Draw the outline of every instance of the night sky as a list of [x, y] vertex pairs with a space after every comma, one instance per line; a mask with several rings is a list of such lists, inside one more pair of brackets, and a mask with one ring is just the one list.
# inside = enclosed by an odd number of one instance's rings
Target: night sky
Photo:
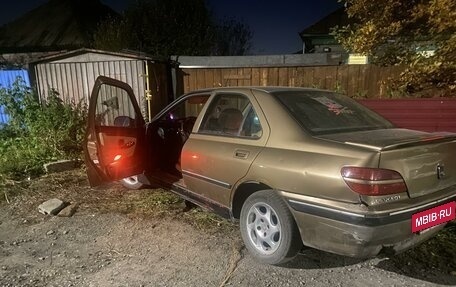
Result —
[[[302, 43], [298, 34], [302, 30], [320, 19], [335, 10], [341, 5], [337, 0], [281, 0], [277, 1], [267, 0], [207, 0], [212, 11], [220, 18], [227, 17], [234, 17], [242, 20], [249, 25], [253, 33], [253, 47], [250, 54], [287, 54], [296, 52], [302, 49]], [[10, 1], [3, 3], [0, 12], [0, 26], [11, 21], [28, 11], [48, 1], [46, 0], [21, 0], [17, 1]], [[128, 4], [129, 0], [103, 0], [101, 1], [120, 13]]]

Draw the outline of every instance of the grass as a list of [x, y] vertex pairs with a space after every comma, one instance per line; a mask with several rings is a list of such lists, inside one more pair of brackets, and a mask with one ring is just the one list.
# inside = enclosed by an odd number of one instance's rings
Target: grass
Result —
[[164, 219], [162, 218], [171, 218], [177, 220], [182, 220], [195, 227], [202, 230], [218, 231], [233, 228], [235, 224], [199, 207], [196, 207], [184, 212], [185, 205], [183, 199], [171, 192], [161, 189], [154, 189], [152, 190], [144, 189], [142, 190], [121, 192], [116, 195], [117, 199], [107, 201], [103, 206], [102, 210], [105, 212], [117, 212], [125, 214], [131, 217]]
[[[456, 221], [448, 223], [448, 224], [443, 231], [439, 232], [436, 236], [412, 249], [392, 258], [392, 261], [396, 267], [400, 269], [405, 267], [412, 262], [419, 262], [421, 266], [420, 267], [427, 270], [434, 268], [448, 273], [456, 271]], [[414, 264], [412, 267], [417, 268]]]
[[55, 197], [67, 202], [79, 204], [80, 212], [120, 213], [132, 218], [179, 220], [183, 221], [199, 229], [214, 232], [238, 229], [235, 224], [199, 207], [194, 208], [184, 212], [185, 205], [183, 199], [171, 192], [161, 189], [151, 189], [129, 190], [119, 184], [113, 184], [107, 187], [93, 189], [89, 186], [85, 170], [81, 168], [76, 170], [46, 175], [29, 181], [11, 182], [7, 185], [0, 185], [0, 204], [8, 204], [6, 197], [11, 204], [21, 205], [23, 210], [34, 210], [41, 203]]
[[[6, 194], [11, 205], [21, 206], [17, 210], [27, 211], [36, 209], [39, 204], [46, 200], [56, 197], [71, 203], [79, 203], [79, 212], [102, 213], [121, 213], [131, 218], [137, 218], [157, 220], [179, 220], [187, 223], [205, 232], [214, 233], [234, 234], [238, 229], [237, 225], [201, 208], [194, 208], [188, 211], [184, 212], [185, 205], [183, 200], [171, 192], [161, 189], [128, 190], [119, 184], [114, 184], [104, 189], [91, 189], [88, 183], [84, 169], [46, 175], [29, 181], [15, 182], [9, 182], [0, 186], [0, 206], [7, 203], [4, 194]], [[400, 269], [407, 268], [435, 268], [448, 272], [456, 271], [456, 222], [452, 221], [444, 230], [440, 232], [432, 239], [410, 250], [391, 258], [393, 265]], [[409, 267], [409, 262], [413, 263]]]
[[147, 190], [147, 189], [132, 191], [124, 190], [123, 188], [119, 191], [111, 191], [110, 198], [112, 200], [107, 200], [102, 205], [104, 211], [112, 212], [115, 211], [137, 217], [147, 217], [154, 216], [158, 217], [162, 216], [171, 215], [178, 209], [183, 201], [178, 197], [171, 193], [161, 189]]
[[29, 185], [29, 182], [24, 181], [2, 180], [0, 182], [0, 203], [4, 202], [9, 203], [14, 198], [26, 191]]
[[237, 229], [237, 225], [231, 221], [222, 218], [218, 216], [213, 213], [206, 211], [198, 207], [191, 210], [182, 214], [182, 218], [194, 226], [200, 229], [205, 230], [211, 229], [218, 230], [232, 230]]

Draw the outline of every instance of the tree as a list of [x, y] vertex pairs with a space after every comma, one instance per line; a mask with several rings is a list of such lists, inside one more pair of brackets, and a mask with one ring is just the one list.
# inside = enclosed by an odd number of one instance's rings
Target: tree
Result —
[[215, 26], [215, 34], [214, 32], [215, 40], [212, 55], [243, 55], [247, 54], [251, 47], [252, 32], [246, 24], [240, 21], [233, 19], [225, 19]]
[[456, 20], [456, 0], [380, 0], [376, 1], [364, 0], [347, 0], [346, 9], [352, 24], [338, 29], [335, 34], [340, 43], [349, 51], [369, 55], [373, 62], [382, 65], [405, 65], [405, 71], [401, 74], [400, 78], [393, 81], [395, 87], [409, 93], [430, 90], [434, 92], [439, 89], [442, 95], [450, 95], [456, 91]]
[[144, 52], [154, 55], [164, 56], [175, 55], [203, 55], [237, 53], [235, 54], [246, 53], [250, 46], [251, 32], [245, 24], [232, 20], [218, 24], [207, 7], [205, 0], [188, 0], [184, 1], [178, 0], [138, 0], [127, 7], [122, 20], [110, 19], [100, 24], [94, 35], [94, 48], [117, 51], [124, 49], [130, 49]]
[[124, 19], [116, 17], [117, 18], [109, 17], [97, 25], [97, 31], [94, 35], [94, 46], [98, 49], [102, 50], [115, 51], [120, 51], [128, 46], [129, 41], [128, 37], [129, 33], [127, 33], [126, 28], [127, 26]]

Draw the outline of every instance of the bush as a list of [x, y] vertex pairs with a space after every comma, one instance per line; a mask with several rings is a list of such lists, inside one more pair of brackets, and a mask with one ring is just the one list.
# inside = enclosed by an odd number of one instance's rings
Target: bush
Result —
[[50, 161], [61, 159], [76, 159], [81, 157], [83, 139], [86, 120], [86, 106], [81, 103], [64, 103], [59, 97], [58, 91], [51, 91], [46, 100], [40, 103], [37, 94], [25, 85], [25, 82], [19, 78], [9, 89], [0, 88], [0, 105], [4, 106], [10, 118], [9, 122], [0, 128], [0, 173], [1, 177], [18, 178], [26, 176], [34, 176], [43, 173], [43, 164]]

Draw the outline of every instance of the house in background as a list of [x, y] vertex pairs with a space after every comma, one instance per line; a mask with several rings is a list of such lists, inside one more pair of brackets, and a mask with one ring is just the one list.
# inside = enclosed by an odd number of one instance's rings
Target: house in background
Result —
[[303, 53], [347, 53], [343, 48], [337, 41], [331, 33], [331, 29], [337, 26], [341, 27], [346, 25], [349, 23], [347, 14], [345, 11], [345, 7], [341, 7], [305, 29], [299, 33], [303, 43]]
[[303, 48], [301, 53], [306, 54], [315, 54], [326, 53], [333, 61], [337, 61], [341, 64], [343, 63], [352, 64], [367, 64], [369, 59], [365, 56], [354, 54], [349, 54], [339, 43], [332, 34], [332, 29], [336, 27], [341, 27], [349, 24], [349, 19], [344, 7], [340, 7], [340, 8], [331, 13], [305, 29], [299, 33], [303, 43]]
[[[305, 29], [299, 33], [303, 44], [303, 49], [298, 53], [309, 54], [313, 54], [324, 53], [328, 54], [330, 58], [340, 58], [341, 63], [354, 64], [367, 64], [369, 61], [368, 57], [360, 54], [351, 54], [342, 47], [331, 33], [333, 28], [349, 25], [351, 20], [349, 19], [344, 7], [340, 7], [340, 8], [331, 13]], [[410, 43], [410, 45], [417, 53], [427, 57], [434, 56], [435, 46], [432, 42], [425, 40]], [[394, 41], [394, 39], [389, 39], [390, 41]]]
[[48, 56], [60, 53], [62, 51], [72, 50], [85, 47], [91, 47], [92, 40], [92, 36], [97, 27], [98, 23], [107, 17], [118, 17], [117, 13], [109, 7], [101, 3], [101, 0], [51, 0], [0, 28], [0, 61], [3, 66], [23, 66], [32, 61], [44, 56]]

